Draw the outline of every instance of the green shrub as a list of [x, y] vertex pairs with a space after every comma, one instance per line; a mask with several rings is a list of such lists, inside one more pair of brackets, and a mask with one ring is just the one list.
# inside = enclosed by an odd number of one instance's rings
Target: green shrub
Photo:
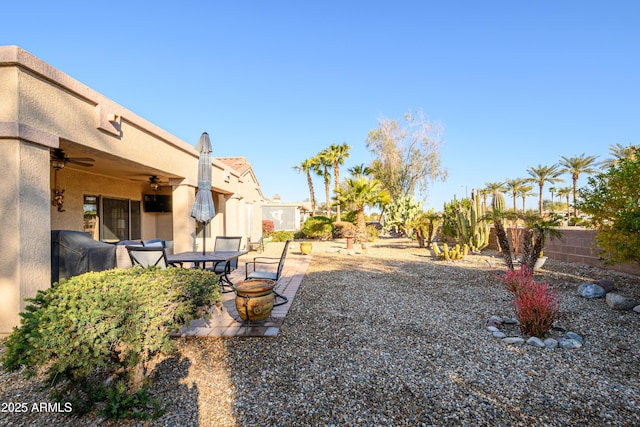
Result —
[[284, 231], [276, 231], [271, 234], [272, 243], [273, 242], [284, 242], [288, 240], [290, 240], [294, 238], [294, 234], [292, 232]]
[[340, 221], [338, 222], [334, 222], [333, 227], [333, 238], [341, 238], [349, 236], [355, 236], [355, 224], [345, 221]]
[[[165, 270], [154, 268], [129, 268], [87, 273], [62, 282], [49, 289], [39, 291], [21, 315], [22, 322], [5, 341], [5, 351], [1, 359], [4, 369], [10, 372], [24, 367], [27, 376], [39, 373], [46, 374], [50, 386], [61, 382], [70, 400], [87, 394], [86, 386], [96, 394], [106, 379], [118, 379], [119, 388], [108, 389], [102, 394], [112, 402], [126, 402], [125, 395], [133, 395], [143, 390], [145, 378], [151, 373], [152, 359], [171, 352], [174, 346], [168, 335], [197, 316], [202, 308], [221, 300], [218, 278], [214, 273], [198, 269], [169, 268]], [[133, 399], [129, 402], [137, 402], [141, 399]]]
[[314, 216], [307, 219], [304, 224], [302, 231], [307, 238], [311, 238], [323, 240], [328, 240], [332, 238], [332, 234], [333, 230], [332, 222], [330, 218], [323, 216]]
[[369, 242], [372, 242], [377, 240], [379, 236], [379, 230], [376, 226], [372, 225], [367, 225], [366, 228], [367, 238]]

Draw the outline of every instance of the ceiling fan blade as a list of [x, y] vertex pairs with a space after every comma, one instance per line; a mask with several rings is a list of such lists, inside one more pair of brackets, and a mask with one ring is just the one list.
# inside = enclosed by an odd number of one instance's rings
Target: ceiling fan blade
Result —
[[86, 157], [74, 157], [70, 158], [66, 158], [70, 161], [74, 161], [89, 162], [95, 162], [95, 159]]

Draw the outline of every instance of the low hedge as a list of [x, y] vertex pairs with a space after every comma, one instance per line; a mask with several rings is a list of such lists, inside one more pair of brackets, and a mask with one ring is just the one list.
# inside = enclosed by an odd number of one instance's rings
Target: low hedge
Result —
[[[79, 393], [87, 394], [87, 390], [77, 390], [78, 386], [88, 384], [94, 391], [106, 384], [114, 384], [107, 394], [116, 400], [125, 400], [124, 396], [139, 395], [152, 369], [152, 359], [170, 353], [174, 347], [169, 334], [204, 312], [203, 308], [221, 300], [217, 276], [211, 272], [198, 269], [169, 268], [165, 270], [154, 268], [143, 269], [138, 267], [87, 273], [62, 282], [49, 289], [39, 291], [21, 316], [22, 322], [5, 341], [6, 348], [1, 360], [5, 370], [12, 371], [25, 367], [25, 375], [46, 374], [50, 386], [66, 380], [65, 390], [71, 398]], [[128, 415], [119, 413], [107, 415], [118, 417]]]

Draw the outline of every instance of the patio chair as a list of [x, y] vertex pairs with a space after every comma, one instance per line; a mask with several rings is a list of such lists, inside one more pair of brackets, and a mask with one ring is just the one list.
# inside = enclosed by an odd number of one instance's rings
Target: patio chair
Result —
[[[251, 261], [245, 263], [245, 275], [246, 279], [261, 279], [272, 280], [277, 283], [281, 276], [285, 260], [291, 240], [288, 240], [285, 244], [280, 258], [260, 257], [256, 257]], [[288, 303], [288, 298], [276, 292], [274, 287], [274, 294], [277, 301], [279, 297], [282, 301], [274, 304], [274, 307]], [[268, 265], [277, 265], [276, 269], [268, 267]]]
[[263, 237], [259, 237], [258, 241], [250, 242], [248, 237], [247, 239], [247, 243], [248, 241], [247, 248], [249, 250], [256, 250], [260, 253], [264, 252], [264, 244]]
[[146, 240], [142, 241], [142, 245], [146, 247], [165, 247], [165, 243], [164, 240], [160, 239], [152, 239], [150, 240]]
[[[219, 275], [219, 285], [220, 283], [222, 293], [232, 292], [234, 289], [225, 290], [225, 286], [233, 287], [233, 284], [229, 278], [228, 275], [231, 271], [236, 269], [238, 264], [238, 259], [234, 258], [233, 260], [224, 262], [224, 261], [214, 263], [213, 266], [206, 269]], [[217, 236], [214, 245], [214, 252], [236, 252], [240, 250], [242, 237], [221, 236]]]
[[127, 251], [131, 260], [132, 266], [139, 266], [144, 268], [156, 266], [164, 269], [169, 265], [167, 261], [165, 252], [163, 247], [158, 246], [126, 246]]

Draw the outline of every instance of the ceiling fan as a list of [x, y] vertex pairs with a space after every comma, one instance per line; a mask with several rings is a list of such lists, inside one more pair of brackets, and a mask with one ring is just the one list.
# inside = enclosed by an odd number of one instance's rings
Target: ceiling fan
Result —
[[51, 163], [55, 170], [59, 170], [64, 168], [67, 163], [70, 163], [85, 167], [92, 167], [95, 160], [93, 158], [83, 157], [67, 157], [62, 149], [57, 148], [51, 151]]
[[151, 188], [152, 190], [157, 191], [162, 185], [163, 184], [167, 184], [162, 182], [160, 178], [156, 175], [153, 175], [149, 176], [148, 180], [144, 181], [136, 179], [132, 179], [133, 181], [142, 182], [147, 182]]

